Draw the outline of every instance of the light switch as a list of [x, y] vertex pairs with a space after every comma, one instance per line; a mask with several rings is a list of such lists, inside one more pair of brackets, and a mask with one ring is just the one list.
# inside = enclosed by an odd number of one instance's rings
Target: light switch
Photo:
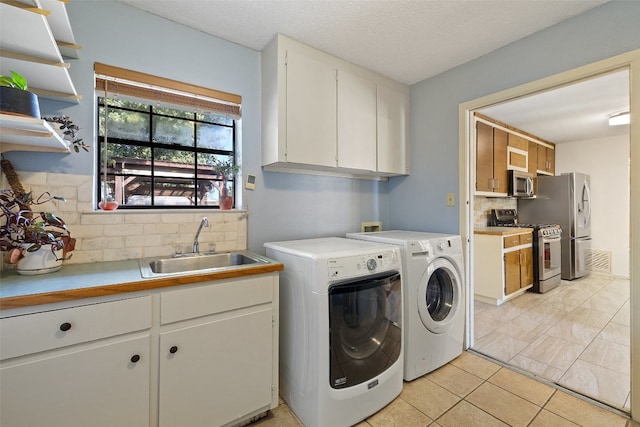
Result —
[[447, 193], [447, 206], [455, 206], [455, 194], [453, 193]]

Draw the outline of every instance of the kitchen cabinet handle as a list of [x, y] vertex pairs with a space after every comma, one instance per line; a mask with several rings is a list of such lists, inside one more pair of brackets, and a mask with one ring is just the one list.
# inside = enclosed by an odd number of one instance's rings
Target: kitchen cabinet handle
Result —
[[170, 347], [169, 351], [171, 354], [175, 354], [178, 350], [178, 347], [177, 346], [174, 346]]
[[59, 328], [61, 331], [65, 332], [71, 329], [71, 323], [67, 322], [63, 323], [62, 323]]
[[130, 360], [132, 363], [136, 363], [140, 360], [140, 356], [137, 354], [136, 354], [132, 356]]

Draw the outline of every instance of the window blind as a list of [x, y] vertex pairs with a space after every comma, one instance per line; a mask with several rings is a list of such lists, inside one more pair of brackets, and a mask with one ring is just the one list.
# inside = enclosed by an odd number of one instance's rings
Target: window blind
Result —
[[203, 110], [207, 112], [227, 115], [235, 119], [239, 119], [241, 115], [241, 96], [221, 91], [126, 69], [95, 62], [94, 66], [96, 90], [105, 92], [105, 86], [109, 94], [118, 94], [155, 101], [160, 103], [164, 103]]

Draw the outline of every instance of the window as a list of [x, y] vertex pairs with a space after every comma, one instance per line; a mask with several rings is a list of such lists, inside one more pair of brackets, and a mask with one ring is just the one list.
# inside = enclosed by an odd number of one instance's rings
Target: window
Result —
[[[188, 85], [188, 92], [177, 82], [96, 63], [96, 80], [98, 121], [98, 169], [100, 173], [97, 188], [97, 200], [115, 200], [123, 209], [149, 208], [222, 207], [227, 196], [234, 194], [237, 165], [236, 145], [237, 141], [236, 120], [239, 116], [239, 96], [214, 91], [217, 98], [212, 98], [207, 89]], [[234, 97], [232, 102], [223, 98], [227, 95]]]

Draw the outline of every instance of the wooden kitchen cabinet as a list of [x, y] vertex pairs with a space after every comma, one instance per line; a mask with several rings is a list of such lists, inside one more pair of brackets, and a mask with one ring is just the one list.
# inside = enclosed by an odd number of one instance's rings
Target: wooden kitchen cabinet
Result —
[[487, 229], [476, 230], [475, 235], [474, 266], [474, 283], [475, 299], [491, 304], [498, 305], [523, 293], [533, 285], [533, 274], [532, 229], [525, 228], [506, 231], [500, 230], [502, 227], [491, 227]]
[[262, 166], [269, 171], [321, 174], [357, 178], [382, 179], [392, 176], [408, 174], [409, 87], [278, 34], [262, 52]]
[[480, 121], [476, 121], [476, 194], [494, 196], [498, 195], [507, 196], [508, 188], [507, 155], [508, 137], [507, 132]]
[[555, 175], [555, 147], [550, 145], [538, 144], [537, 151], [537, 173], [545, 175]]
[[151, 348], [150, 344], [151, 310], [151, 297], [130, 299], [23, 315], [0, 319], [0, 332], [2, 336], [2, 355], [0, 363], [0, 425], [16, 427], [24, 426], [81, 427], [91, 426], [108, 427], [119, 425], [149, 426]]
[[528, 172], [528, 140], [522, 137], [512, 133], [508, 133], [507, 162], [507, 169]]

